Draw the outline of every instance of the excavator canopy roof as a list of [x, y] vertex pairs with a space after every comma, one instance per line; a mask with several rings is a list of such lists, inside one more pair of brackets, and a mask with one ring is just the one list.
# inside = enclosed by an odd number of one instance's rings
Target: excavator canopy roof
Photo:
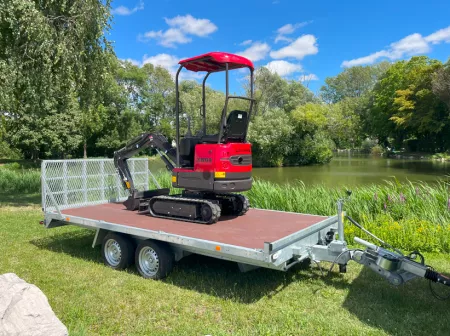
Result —
[[196, 72], [202, 71], [211, 72], [218, 72], [226, 70], [226, 63], [228, 63], [229, 70], [237, 69], [247, 67], [254, 69], [253, 63], [249, 60], [247, 58], [229, 53], [219, 52], [212, 52], [186, 59], [180, 61], [179, 64], [184, 66], [188, 70]]

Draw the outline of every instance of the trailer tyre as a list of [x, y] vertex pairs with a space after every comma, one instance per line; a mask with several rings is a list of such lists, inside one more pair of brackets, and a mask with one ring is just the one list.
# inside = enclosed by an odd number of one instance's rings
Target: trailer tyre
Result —
[[173, 254], [168, 245], [158, 242], [150, 240], [145, 240], [140, 243], [137, 248], [135, 254], [135, 264], [140, 275], [147, 279], [164, 279], [173, 269], [174, 258]]
[[128, 237], [115, 233], [110, 232], [104, 237], [102, 245], [102, 254], [104, 262], [106, 265], [114, 269], [121, 270], [126, 268], [133, 263], [134, 245], [132, 241]]

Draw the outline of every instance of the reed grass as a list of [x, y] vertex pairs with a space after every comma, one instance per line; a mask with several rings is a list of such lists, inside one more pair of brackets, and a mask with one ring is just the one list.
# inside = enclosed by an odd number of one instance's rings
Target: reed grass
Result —
[[40, 170], [36, 169], [10, 169], [7, 167], [0, 167], [0, 193], [36, 193], [40, 191]]
[[[449, 184], [445, 182], [440, 182], [432, 184], [422, 183], [401, 183], [397, 181], [387, 181], [383, 184], [361, 186], [354, 188], [351, 198], [345, 202], [346, 213], [362, 224], [372, 232], [396, 247], [407, 250], [416, 250], [434, 252], [450, 252], [450, 207]], [[251, 207], [320, 215], [335, 215], [337, 211], [336, 204], [337, 200], [346, 196], [346, 188], [342, 187], [329, 188], [322, 185], [309, 186], [299, 181], [281, 185], [262, 180], [255, 180], [252, 189], [245, 194], [250, 198]], [[38, 193], [40, 189], [40, 172], [36, 169], [14, 169], [2, 167], [0, 171], [0, 193]], [[162, 187], [170, 187], [174, 193], [180, 192], [171, 187], [170, 173], [160, 172], [154, 175]], [[361, 231], [347, 222], [345, 232], [347, 240], [350, 244], [355, 236], [366, 237]]]

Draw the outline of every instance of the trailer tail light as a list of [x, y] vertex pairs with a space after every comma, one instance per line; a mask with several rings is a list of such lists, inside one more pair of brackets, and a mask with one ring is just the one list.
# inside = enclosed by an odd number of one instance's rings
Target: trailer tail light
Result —
[[221, 246], [217, 246], [215, 247], [216, 251], [221, 251]]

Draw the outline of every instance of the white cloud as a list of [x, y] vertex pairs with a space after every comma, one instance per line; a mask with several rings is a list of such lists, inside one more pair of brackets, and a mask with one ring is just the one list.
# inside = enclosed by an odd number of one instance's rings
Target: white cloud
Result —
[[165, 18], [166, 23], [171, 27], [175, 27], [179, 29], [184, 33], [197, 36], [204, 37], [210, 35], [218, 29], [217, 26], [208, 19], [198, 19], [193, 17], [193, 16], [189, 14], [184, 16], [177, 16], [173, 18], [169, 19], [170, 18]]
[[389, 48], [370, 54], [370, 55], [343, 62], [342, 67], [349, 67], [361, 65], [372, 64], [376, 62], [381, 58], [387, 58], [391, 60], [395, 60], [400, 59], [406, 56], [411, 56], [421, 54], [425, 54], [431, 51], [431, 44], [450, 43], [450, 27], [441, 29], [425, 37], [420, 34], [416, 33], [407, 36], [400, 40], [390, 44]]
[[282, 41], [292, 42], [292, 39], [285, 36], [291, 34], [296, 30], [309, 24], [313, 22], [314, 21], [305, 21], [300, 23], [292, 24], [287, 24], [279, 28], [277, 31], [278, 34], [275, 39], [275, 43]]
[[146, 64], [149, 63], [153, 64], [155, 66], [159, 66], [163, 67], [167, 69], [172, 69], [178, 65], [179, 60], [176, 56], [163, 53], [153, 56], [144, 55], [142, 64]]
[[388, 57], [392, 60], [401, 58], [405, 55], [411, 56], [409, 55], [421, 54], [429, 52], [430, 48], [428, 44], [425, 40], [421, 35], [416, 33], [408, 36], [398, 41], [391, 44], [388, 53]]
[[133, 8], [131, 8], [131, 9], [125, 6], [120, 6], [112, 10], [111, 13], [117, 15], [127, 16], [132, 14], [136, 12], [144, 9], [144, 3], [142, 0]]
[[276, 51], [272, 51], [270, 54], [271, 57], [275, 59], [279, 59], [291, 57], [291, 58], [302, 59], [308, 55], [313, 55], [318, 53], [318, 47], [315, 36], [308, 34], [309, 35], [304, 35], [298, 38], [293, 42], [287, 46], [280, 49]]
[[265, 58], [269, 52], [270, 51], [270, 47], [267, 43], [255, 42], [250, 46], [250, 47], [243, 51], [236, 53], [249, 59], [254, 62], [256, 62]]
[[348, 61], [344, 61], [342, 64], [343, 67], [348, 67], [357, 66], [375, 63], [379, 58], [384, 57], [388, 57], [388, 52], [387, 52], [383, 50], [383, 51], [376, 52], [367, 56], [355, 59]]
[[449, 27], [442, 29], [439, 30], [431, 34], [426, 37], [425, 38], [426, 41], [431, 43], [434, 44], [438, 44], [442, 42], [446, 43], [450, 43], [450, 25]]
[[293, 73], [302, 71], [302, 67], [300, 64], [296, 64], [292, 63], [282, 60], [278, 60], [276, 61], [272, 61], [268, 63], [268, 64], [264, 66], [269, 69], [271, 71], [283, 77], [289, 75]]
[[183, 32], [178, 29], [174, 28], [170, 28], [165, 31], [150, 31], [139, 37], [140, 41], [146, 41], [150, 39], [157, 39], [159, 44], [168, 47], [174, 47], [178, 44], [184, 44], [188, 43], [192, 41], [192, 39], [186, 36]]
[[217, 30], [217, 26], [207, 19], [197, 19], [189, 14], [185, 16], [177, 16], [173, 18], [165, 18], [165, 22], [169, 25], [170, 28], [164, 31], [163, 30], [155, 31], [149, 31], [143, 34], [138, 35], [138, 40], [145, 42], [151, 39], [157, 40], [160, 45], [173, 48], [178, 44], [185, 44], [191, 42], [192, 38], [188, 35], [194, 36], [205, 37], [209, 35]]
[[[149, 63], [155, 66], [160, 66], [168, 70], [174, 78], [179, 67], [179, 62], [181, 59], [174, 55], [172, 55], [163, 53], [152, 56], [144, 55], [142, 65]], [[198, 73], [190, 71], [183, 70], [180, 74], [180, 80], [194, 80], [203, 79], [206, 73]]]
[[249, 45], [254, 41], [250, 40], [246, 40], [242, 42], [238, 45], [244, 46]]
[[299, 77], [299, 81], [304, 82], [315, 81], [320, 79], [314, 74], [309, 74], [307, 75], [302, 75]]

